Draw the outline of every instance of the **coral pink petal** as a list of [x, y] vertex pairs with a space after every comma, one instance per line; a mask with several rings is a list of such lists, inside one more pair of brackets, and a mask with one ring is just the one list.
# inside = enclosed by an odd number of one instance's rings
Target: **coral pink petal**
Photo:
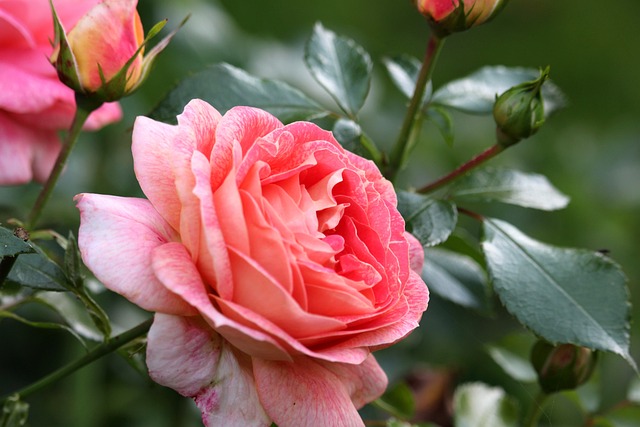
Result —
[[177, 117], [178, 125], [186, 132], [188, 132], [189, 138], [193, 141], [192, 150], [196, 150], [202, 152], [208, 159], [215, 142], [215, 133], [218, 123], [222, 117], [220, 113], [208, 103], [198, 99], [193, 99], [185, 107], [182, 114]]
[[226, 426], [231, 427], [267, 427], [272, 424], [259, 402], [252, 374], [252, 369], [249, 357], [239, 360], [231, 349], [228, 343], [216, 333], [199, 317], [179, 317], [168, 315], [156, 314], [148, 335], [147, 354], [146, 360], [151, 378], [159, 384], [172, 388], [185, 396], [192, 397], [201, 411], [204, 425], [208, 427]]
[[384, 392], [388, 384], [387, 376], [377, 362], [372, 354], [365, 361], [357, 365], [341, 363], [319, 362], [322, 366], [331, 371], [340, 379], [349, 394], [354, 405], [358, 409], [370, 402], [380, 397]]
[[246, 353], [270, 359], [289, 359], [288, 355], [276, 341], [260, 331], [248, 328], [224, 316], [214, 308], [206, 288], [192, 260], [190, 255], [182, 244], [175, 242], [171, 242], [158, 247], [153, 252], [153, 269], [157, 276], [170, 291], [180, 296], [199, 311], [202, 316], [216, 331], [222, 335], [235, 346]]
[[81, 216], [81, 222], [78, 241], [83, 260], [87, 266], [106, 287], [122, 295], [134, 303], [147, 310], [180, 315], [194, 315], [196, 311], [175, 294], [166, 289], [154, 275], [151, 265], [153, 249], [177, 237], [169, 225], [164, 221], [147, 200], [90, 194], [81, 194], [75, 197]]
[[394, 316], [396, 309], [390, 309], [381, 320], [384, 321], [387, 317], [394, 320], [391, 324], [383, 325], [376, 329], [363, 333], [341, 343], [335, 346], [335, 350], [345, 347], [346, 348], [361, 346], [369, 347], [373, 350], [387, 347], [408, 335], [413, 330], [418, 326], [423, 313], [427, 307], [429, 299], [429, 292], [425, 284], [417, 273], [411, 271], [401, 298], [407, 301], [398, 301], [397, 308], [402, 315]]
[[353, 379], [352, 375], [341, 378], [335, 373], [344, 373], [339, 369], [335, 372], [308, 357], [300, 357], [291, 362], [270, 361], [253, 358], [253, 369], [259, 397], [267, 414], [280, 427], [315, 427], [319, 426], [336, 427], [363, 427], [364, 424], [351, 399], [352, 394], [357, 395], [358, 384], [344, 384]]
[[421, 275], [424, 261], [424, 250], [421, 244], [411, 233], [405, 232], [404, 235], [407, 240], [409, 244], [409, 265], [411, 269], [419, 275]]

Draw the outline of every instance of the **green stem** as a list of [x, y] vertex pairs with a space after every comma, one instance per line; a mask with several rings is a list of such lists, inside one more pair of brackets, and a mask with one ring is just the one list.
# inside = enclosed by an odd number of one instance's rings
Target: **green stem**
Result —
[[30, 212], [26, 225], [27, 230], [32, 230], [35, 226], [41, 214], [44, 207], [48, 201], [57, 182], [67, 162], [68, 158], [76, 143], [83, 126], [91, 112], [98, 108], [102, 104], [88, 99], [80, 93], [76, 93], [76, 112], [69, 131], [66, 136], [59, 154], [53, 169], [48, 179], [40, 192], [36, 201]]
[[523, 425], [523, 427], [533, 427], [537, 426], [544, 405], [549, 395], [541, 391], [540, 390], [532, 403], [527, 416]]
[[133, 340], [147, 333], [154, 319], [149, 319], [126, 331], [95, 347], [84, 356], [48, 375], [28, 386], [9, 395], [3, 396], [0, 400], [1, 405], [11, 396], [16, 394], [24, 398], [41, 389], [71, 374], [90, 363], [114, 351]]
[[505, 147], [499, 144], [495, 144], [448, 174], [423, 187], [416, 192], [421, 193], [428, 193], [436, 190], [458, 178], [504, 151]]
[[391, 154], [386, 172], [386, 176], [389, 180], [393, 180], [402, 167], [410, 147], [409, 143], [412, 131], [419, 115], [426, 87], [430, 79], [438, 57], [444, 42], [444, 40], [432, 34], [429, 39], [424, 59], [417, 80], [415, 89], [404, 119], [398, 138]]

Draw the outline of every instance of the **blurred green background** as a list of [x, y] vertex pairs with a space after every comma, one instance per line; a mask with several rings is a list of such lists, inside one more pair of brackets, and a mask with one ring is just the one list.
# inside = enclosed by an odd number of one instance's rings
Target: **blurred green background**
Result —
[[[573, 202], [562, 212], [546, 213], [496, 205], [483, 212], [511, 221], [532, 237], [555, 245], [607, 249], [626, 271], [634, 306], [639, 308], [640, 166], [640, 53], [639, 2], [635, 0], [599, 1], [513, 0], [494, 22], [448, 38], [433, 77], [435, 87], [487, 65], [542, 67], [551, 65], [551, 78], [565, 91], [570, 105], [551, 119], [536, 136], [511, 149], [492, 163], [547, 175]], [[151, 76], [140, 92], [122, 102], [126, 120], [96, 134], [84, 135], [50, 207], [46, 224], [60, 231], [76, 229], [78, 219], [70, 197], [80, 192], [98, 192], [129, 196], [141, 195], [133, 176], [130, 149], [130, 130], [136, 115], [148, 114], [178, 80], [215, 62], [227, 61], [258, 76], [282, 79], [335, 108], [307, 73], [302, 59], [305, 42], [315, 22], [357, 41], [370, 52], [375, 62], [375, 76], [370, 97], [361, 117], [366, 130], [381, 147], [389, 147], [400, 127], [405, 100], [392, 85], [380, 61], [384, 56], [405, 53], [422, 58], [429, 28], [409, 0], [326, 0], [322, 2], [209, 0], [140, 0], [139, 9], [146, 28], [166, 17], [171, 29], [189, 12], [192, 18], [160, 57]], [[32, 426], [198, 426], [198, 415], [189, 402], [141, 377], [118, 357], [109, 357], [30, 399]], [[495, 317], [478, 321], [479, 316], [433, 297], [420, 330], [404, 343], [379, 355], [392, 379], [404, 375], [412, 366], [455, 367], [457, 380], [480, 380], [501, 385], [526, 400], [534, 390], [509, 381], [481, 350], [485, 342], [518, 327], [498, 308]], [[29, 328], [4, 319], [0, 324], [0, 395], [23, 385], [79, 355], [83, 350], [63, 333]], [[449, 148], [429, 123], [425, 127], [422, 140], [409, 170], [399, 179], [403, 185], [422, 186], [493, 143], [494, 127], [491, 118], [454, 114], [456, 143]], [[633, 371], [618, 358], [608, 355], [603, 358], [601, 392], [604, 409], [621, 399]], [[24, 216], [38, 191], [37, 185], [0, 189], [0, 218]], [[100, 294], [115, 324], [125, 328], [145, 316], [115, 295]], [[553, 425], [578, 425], [562, 409], [568, 401], [560, 399], [551, 412]], [[639, 328], [634, 325], [632, 355], [640, 361]]]

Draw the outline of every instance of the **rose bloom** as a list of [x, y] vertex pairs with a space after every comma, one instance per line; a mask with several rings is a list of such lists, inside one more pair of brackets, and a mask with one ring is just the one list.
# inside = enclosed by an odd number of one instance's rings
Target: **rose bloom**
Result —
[[[58, 130], [69, 128], [75, 111], [74, 92], [59, 81], [55, 69], [48, 61], [53, 49], [50, 42], [54, 37], [52, 13], [48, 0], [0, 0], [0, 185], [22, 184], [32, 180], [45, 181], [49, 175], [60, 149]], [[54, 0], [63, 24], [73, 26], [79, 18], [98, 2], [94, 0]], [[122, 118], [118, 104], [106, 104], [90, 116], [85, 126], [88, 130], [94, 130]]]
[[356, 409], [382, 395], [388, 380], [370, 352], [393, 344], [415, 328], [428, 302], [428, 290], [419, 275], [424, 256], [419, 242], [405, 231], [392, 186], [371, 162], [344, 150], [330, 133], [307, 121], [284, 125], [266, 111], [238, 106], [222, 116], [205, 101], [190, 101], [174, 126], [139, 117], [135, 123], [132, 148], [136, 175], [147, 199], [82, 194], [76, 197], [81, 216], [79, 244], [83, 260], [101, 282], [143, 308], [157, 313], [148, 336], [147, 362], [151, 378], [195, 400], [206, 426], [270, 426], [272, 421], [281, 427], [364, 426]]

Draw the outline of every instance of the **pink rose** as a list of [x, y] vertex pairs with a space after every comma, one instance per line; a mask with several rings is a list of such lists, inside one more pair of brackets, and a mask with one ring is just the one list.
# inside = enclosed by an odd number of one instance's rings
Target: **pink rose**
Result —
[[443, 35], [458, 31], [462, 31], [485, 22], [494, 16], [509, 0], [414, 0], [418, 9], [429, 21], [437, 32], [438, 31]]
[[[0, 185], [22, 184], [32, 180], [45, 181], [49, 175], [60, 149], [58, 130], [69, 128], [75, 111], [74, 92], [59, 81], [55, 70], [48, 60], [53, 50], [50, 43], [54, 36], [52, 14], [48, 0], [5, 0], [0, 2]], [[55, 0], [63, 24], [71, 26], [88, 10], [96, 4], [97, 0]], [[107, 104], [89, 116], [85, 129], [97, 129], [121, 118], [121, 110], [117, 104]]]
[[[77, 91], [94, 93], [110, 82], [123, 68], [127, 67], [126, 78], [123, 82], [115, 82], [115, 95], [108, 98], [109, 100], [118, 99], [136, 86], [142, 74], [143, 52], [141, 46], [144, 40], [144, 33], [140, 18], [136, 8], [138, 0], [103, 0], [88, 11], [66, 35], [71, 53], [68, 57], [59, 54], [60, 50], [56, 49], [51, 59], [55, 64], [62, 81]], [[128, 67], [127, 64], [135, 55], [135, 59]]]
[[273, 420], [279, 427], [364, 426], [356, 409], [382, 395], [388, 380], [370, 352], [393, 344], [415, 329], [428, 301], [428, 290], [418, 274], [424, 258], [420, 244], [404, 230], [404, 222], [396, 208], [396, 197], [391, 183], [384, 179], [373, 163], [344, 150], [329, 133], [306, 121], [285, 126], [264, 110], [237, 106], [223, 116], [205, 102], [196, 99], [188, 104], [175, 127], [140, 116], [134, 125], [132, 150], [137, 177], [148, 200], [89, 194], [76, 196], [81, 216], [79, 244], [84, 262], [106, 286], [147, 310], [157, 312], [148, 338], [147, 363], [152, 379], [196, 400], [206, 426], [269, 426]]

